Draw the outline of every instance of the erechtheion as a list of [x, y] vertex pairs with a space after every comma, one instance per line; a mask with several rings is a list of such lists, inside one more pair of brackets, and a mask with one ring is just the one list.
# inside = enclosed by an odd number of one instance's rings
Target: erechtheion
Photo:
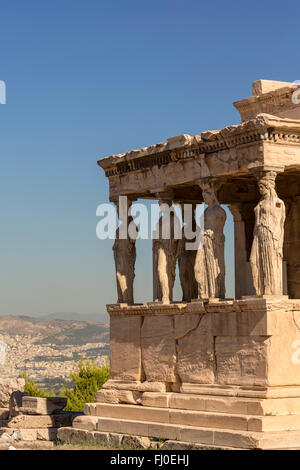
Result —
[[[78, 428], [197, 443], [213, 447], [248, 448], [285, 448], [300, 447], [300, 106], [294, 98], [295, 88], [291, 83], [260, 80], [253, 83], [252, 97], [234, 103], [241, 116], [241, 123], [191, 136], [186, 134], [170, 138], [166, 142], [102, 159], [98, 162], [109, 180], [110, 200], [117, 203], [119, 196], [128, 196], [129, 204], [138, 199], [154, 199], [167, 209], [172, 203], [197, 205], [205, 203], [203, 242], [197, 251], [185, 251], [184, 243], [174, 238], [153, 240], [153, 299], [144, 305], [134, 303], [134, 280], [135, 246], [133, 240], [116, 240], [114, 247], [118, 285], [118, 303], [107, 306], [111, 322], [111, 378], [97, 394], [97, 403], [85, 405], [85, 415], [78, 423]], [[228, 205], [234, 219], [235, 269], [235, 299], [226, 299], [225, 284], [224, 239], [223, 231], [226, 215], [222, 205]], [[172, 293], [177, 260], [179, 268], [184, 300], [174, 303]]]

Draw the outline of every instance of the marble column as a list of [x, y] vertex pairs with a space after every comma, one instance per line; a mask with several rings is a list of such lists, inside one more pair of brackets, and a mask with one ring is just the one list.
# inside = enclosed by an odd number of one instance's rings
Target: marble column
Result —
[[196, 208], [196, 204], [191, 204], [190, 210], [190, 214], [187, 214], [187, 209], [185, 212], [185, 204], [181, 202], [182, 216], [184, 224], [182, 231], [182, 238], [180, 241], [179, 255], [178, 260], [179, 274], [182, 291], [182, 300], [187, 302], [198, 298], [198, 285], [195, 276], [195, 264], [197, 249], [189, 249], [189, 244], [192, 245], [196, 240], [196, 236], [192, 239], [185, 235], [192, 235], [196, 230], [195, 212]]
[[258, 181], [258, 186], [261, 197], [261, 200], [255, 208], [255, 222], [252, 249], [251, 250], [250, 261], [255, 291], [257, 295], [264, 295], [279, 296], [283, 295], [283, 245], [284, 237], [285, 207], [284, 203], [278, 196], [276, 192], [275, 180], [278, 172], [273, 168], [263, 168], [258, 170], [254, 170]]
[[[170, 303], [173, 299], [173, 289], [175, 280], [176, 264], [179, 253], [181, 230], [178, 218], [171, 208], [173, 199], [173, 191], [164, 191], [156, 194], [162, 214], [158, 222], [155, 230], [156, 234], [153, 239], [153, 301], [161, 301], [166, 304]], [[177, 239], [175, 236], [177, 231]]]
[[217, 196], [217, 191], [220, 184], [210, 178], [197, 180], [202, 190], [203, 199], [207, 206], [204, 213], [203, 242], [197, 251], [195, 265], [195, 277], [199, 287], [200, 298], [204, 299], [209, 298], [216, 298], [225, 299], [225, 266], [224, 251], [225, 237], [223, 231], [226, 218], [226, 213], [219, 203]]
[[[119, 201], [115, 202], [118, 210], [119, 220], [121, 224], [116, 231], [115, 241], [113, 247], [116, 275], [118, 299], [117, 303], [134, 304], [133, 286], [135, 275], [136, 248], [135, 246], [136, 238], [131, 238], [128, 232], [128, 228], [129, 224], [133, 224], [133, 220], [130, 214], [130, 208], [133, 201], [128, 198], [127, 199], [125, 207], [120, 207]], [[137, 234], [137, 228], [136, 230], [136, 236]]]
[[228, 206], [233, 216], [234, 224], [234, 246], [235, 268], [235, 298], [240, 299], [244, 296], [254, 295], [255, 293], [254, 289], [251, 269], [249, 261], [253, 235], [253, 217], [248, 216], [253, 212], [255, 204], [249, 203], [236, 203]]

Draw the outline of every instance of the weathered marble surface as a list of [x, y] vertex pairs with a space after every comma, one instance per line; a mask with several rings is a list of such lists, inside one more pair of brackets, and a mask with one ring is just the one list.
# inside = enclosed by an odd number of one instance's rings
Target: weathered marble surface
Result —
[[[120, 231], [119, 227], [116, 232], [116, 236], [113, 248], [114, 257], [116, 273], [116, 277], [118, 297], [118, 303], [133, 303], [134, 299], [133, 286], [135, 275], [136, 248], [135, 246], [136, 240], [129, 236], [125, 239], [119, 239]], [[133, 223], [132, 217], [128, 217], [128, 225]]]
[[178, 218], [171, 209], [172, 200], [160, 199], [159, 203], [162, 213], [156, 228], [157, 238], [153, 238], [153, 266], [155, 290], [154, 293], [154, 300], [162, 301], [164, 303], [170, 303], [173, 299], [173, 290], [175, 279], [176, 264], [179, 253], [180, 246], [179, 241], [179, 235], [176, 239], [176, 231], [181, 234], [181, 231]]
[[[161, 188], [172, 187], [176, 194], [184, 185], [193, 185], [196, 179], [206, 177], [206, 173], [199, 168], [199, 161], [204, 160], [211, 176], [220, 178], [223, 180], [229, 176], [236, 178], [248, 175], [251, 168], [263, 165], [281, 165], [288, 169], [300, 168], [300, 118], [280, 117], [265, 113], [261, 114], [257, 113], [253, 118], [240, 124], [230, 126], [214, 131], [206, 131], [193, 137], [189, 136], [182, 139], [178, 138], [178, 146], [171, 149], [168, 144], [155, 146], [101, 159], [98, 163], [106, 172], [109, 179], [111, 200], [115, 200], [120, 195], [129, 194], [148, 198], [155, 195]], [[222, 198], [220, 203], [227, 203]]]
[[211, 298], [225, 298], [225, 269], [224, 250], [225, 238], [223, 232], [224, 225], [226, 220], [226, 213], [219, 203], [216, 196], [216, 186], [214, 182], [205, 180], [205, 182], [200, 182], [204, 200], [208, 207], [204, 211], [204, 225], [203, 244], [200, 245], [196, 255], [195, 264], [195, 277], [199, 287], [200, 298], [204, 299]]
[[116, 378], [126, 380], [142, 380], [143, 378], [141, 356], [141, 333], [142, 317], [136, 316], [130, 317], [112, 317], [110, 323], [110, 356], [111, 378]]
[[275, 188], [275, 184], [276, 172], [272, 171], [264, 172], [258, 175], [258, 185], [261, 196], [261, 200], [255, 209], [255, 222], [253, 243], [250, 260], [255, 291], [257, 295], [283, 295], [282, 278], [283, 249], [285, 214], [285, 207], [284, 203], [277, 195]]
[[142, 362], [146, 380], [150, 382], [176, 382], [175, 370], [176, 358], [175, 340], [174, 339], [173, 318], [169, 316], [159, 316], [154, 319], [150, 317], [146, 317], [144, 318], [141, 330], [141, 350]]
[[300, 119], [300, 108], [298, 104], [294, 102], [293, 95], [295, 92], [295, 88], [294, 84], [287, 82], [282, 82], [266, 80], [259, 80], [252, 83], [252, 92], [253, 96], [249, 98], [235, 102], [234, 105], [240, 113], [242, 120], [246, 121], [255, 117], [258, 113], [265, 112], [283, 118], [289, 118]]
[[[159, 383], [166, 391], [177, 390], [181, 383], [242, 386], [287, 386], [300, 385], [300, 304], [295, 301], [283, 299], [274, 300], [254, 298], [248, 300], [211, 302], [206, 304], [199, 302], [178, 305], [158, 305], [123, 307], [111, 306], [112, 338], [111, 348], [113, 384], [109, 387], [119, 389], [118, 381], [131, 381], [132, 386], [124, 384], [123, 389], [141, 391], [159, 391]], [[167, 313], [162, 314], [164, 306]], [[284, 367], [277, 366], [284, 363]]]
[[175, 317], [175, 334], [177, 349], [177, 370], [179, 378], [181, 382], [203, 383], [214, 383], [215, 366], [214, 345], [214, 339], [211, 333], [211, 316], [207, 314], [202, 315], [184, 315]]
[[195, 211], [196, 205], [192, 206], [191, 220], [188, 220], [188, 216], [184, 211], [184, 205], [182, 205], [182, 210], [185, 226], [182, 230], [182, 238], [179, 242], [179, 249], [178, 264], [179, 274], [182, 291], [182, 301], [188, 301], [198, 298], [198, 285], [195, 276], [195, 265], [197, 250], [195, 249], [189, 249], [191, 244], [194, 244], [196, 240], [196, 236], [193, 238], [187, 237], [186, 234], [190, 235], [196, 232]]

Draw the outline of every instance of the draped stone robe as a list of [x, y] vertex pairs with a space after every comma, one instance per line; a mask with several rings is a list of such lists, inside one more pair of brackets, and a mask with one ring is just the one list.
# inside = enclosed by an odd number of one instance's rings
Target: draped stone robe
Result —
[[155, 300], [159, 300], [167, 303], [173, 300], [173, 289], [175, 280], [176, 264], [179, 252], [179, 240], [174, 238], [174, 234], [175, 226], [178, 230], [177, 223], [178, 225], [178, 218], [171, 213], [170, 222], [170, 236], [167, 240], [162, 238], [163, 215], [160, 219], [156, 229], [161, 236], [157, 239], [153, 239], [153, 263], [154, 271], [155, 293]]
[[129, 235], [127, 239], [119, 239], [119, 229], [117, 229], [115, 242], [113, 246], [114, 257], [115, 263], [116, 275], [118, 298], [118, 303], [134, 303], [133, 286], [135, 274], [136, 248], [135, 244], [135, 240], [129, 237]]
[[285, 204], [275, 195], [267, 198], [263, 198], [258, 204], [255, 209], [255, 223], [253, 243], [250, 258], [254, 285], [257, 295], [282, 295], [282, 271], [283, 249], [285, 211]]
[[225, 298], [225, 269], [224, 250], [225, 238], [223, 232], [224, 225], [226, 220], [226, 214], [223, 208], [217, 203], [206, 208], [204, 215], [204, 223], [203, 244], [201, 244], [197, 252], [195, 264], [195, 276], [198, 283], [200, 298]]

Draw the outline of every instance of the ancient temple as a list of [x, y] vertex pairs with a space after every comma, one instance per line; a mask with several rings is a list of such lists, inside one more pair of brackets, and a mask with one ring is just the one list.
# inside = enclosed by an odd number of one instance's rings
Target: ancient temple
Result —
[[[185, 243], [174, 238], [153, 240], [153, 299], [144, 305], [134, 303], [134, 273], [135, 249], [133, 240], [116, 240], [114, 248], [118, 289], [118, 303], [106, 306], [110, 316], [111, 378], [97, 395], [97, 403], [85, 405], [85, 417], [78, 422], [78, 427], [100, 431], [122, 433], [194, 443], [223, 448], [285, 448], [300, 447], [300, 105], [294, 100], [295, 88], [291, 83], [260, 80], [253, 83], [251, 97], [234, 103], [241, 116], [241, 123], [191, 136], [186, 134], [170, 138], [166, 142], [101, 159], [98, 163], [109, 179], [110, 201], [117, 203], [120, 196], [127, 196], [130, 203], [138, 199], [153, 199], [168, 208], [173, 204], [196, 206], [205, 202], [203, 240], [196, 251], [185, 250]], [[221, 205], [228, 205], [234, 218], [235, 299], [226, 299], [225, 288], [224, 236], [223, 231], [226, 215]], [[179, 269], [184, 301], [174, 303], [172, 293], [177, 261]], [[166, 216], [162, 209], [161, 221]]]

